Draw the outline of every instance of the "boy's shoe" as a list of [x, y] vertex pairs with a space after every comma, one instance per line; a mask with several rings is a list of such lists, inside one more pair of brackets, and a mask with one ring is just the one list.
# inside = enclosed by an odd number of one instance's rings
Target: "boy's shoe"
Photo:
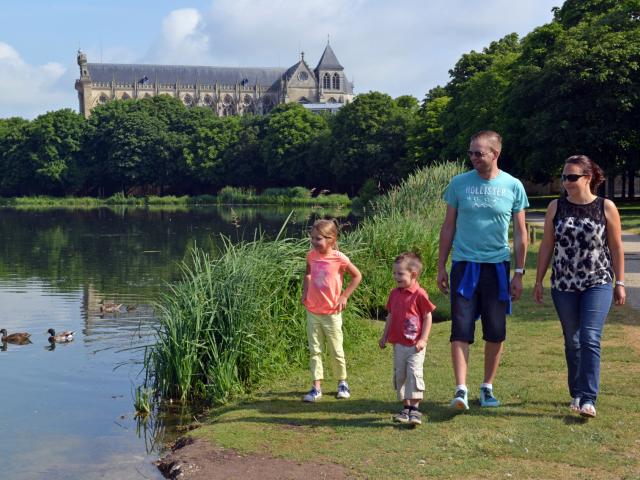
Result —
[[305, 402], [314, 402], [323, 396], [321, 390], [316, 389], [314, 385], [311, 389], [303, 398], [304, 403]]
[[467, 391], [461, 389], [456, 391], [455, 396], [451, 402], [450, 407], [457, 410], [468, 410], [469, 408], [467, 397]]
[[580, 409], [580, 416], [588, 418], [592, 418], [596, 417], [596, 411], [595, 407], [592, 403], [588, 401], [583, 404]]
[[407, 422], [411, 425], [421, 425], [422, 421], [421, 422], [422, 415], [420, 411], [416, 410], [411, 410], [409, 413], [409, 422]]
[[410, 412], [408, 408], [403, 408], [401, 412], [397, 415], [393, 417], [394, 422], [405, 424], [409, 423], [410, 419]]
[[480, 390], [480, 407], [498, 407], [501, 402], [494, 397], [493, 392], [491, 388], [481, 387]]
[[572, 399], [572, 400], [569, 407], [570, 409], [570, 411], [578, 413], [580, 412], [580, 397], [576, 397]]
[[348, 385], [345, 381], [341, 381], [338, 385], [338, 389], [337, 391], [336, 398], [341, 399], [346, 399], [350, 398], [350, 391]]

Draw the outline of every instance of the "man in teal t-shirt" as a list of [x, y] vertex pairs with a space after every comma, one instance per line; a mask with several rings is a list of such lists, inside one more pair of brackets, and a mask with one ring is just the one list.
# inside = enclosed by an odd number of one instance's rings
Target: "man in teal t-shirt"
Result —
[[[474, 342], [475, 320], [481, 318], [485, 348], [484, 380], [480, 388], [480, 404], [484, 407], [496, 407], [500, 403], [493, 394], [493, 385], [506, 335], [506, 315], [510, 312], [511, 300], [517, 300], [521, 297], [527, 241], [524, 209], [529, 206], [525, 190], [520, 181], [499, 169], [497, 164], [502, 145], [501, 136], [494, 131], [480, 131], [471, 138], [468, 154], [475, 169], [453, 177], [444, 194], [444, 199], [447, 203], [447, 212], [441, 229], [437, 281], [439, 289], [446, 294], [450, 291], [452, 324], [450, 338], [456, 390], [451, 406], [458, 410], [468, 410], [466, 379], [470, 344]], [[511, 253], [508, 240], [508, 230], [512, 217], [514, 225], [515, 268], [513, 279], [509, 279]], [[445, 263], [453, 246], [451, 277], [450, 282]]]

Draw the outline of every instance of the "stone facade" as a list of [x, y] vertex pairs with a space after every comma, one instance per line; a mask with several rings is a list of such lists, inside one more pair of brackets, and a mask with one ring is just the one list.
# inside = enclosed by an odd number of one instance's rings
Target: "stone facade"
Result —
[[211, 108], [219, 116], [266, 113], [280, 103], [299, 102], [314, 110], [314, 105], [331, 103], [338, 107], [353, 100], [353, 84], [347, 80], [342, 67], [328, 43], [315, 69], [311, 69], [305, 60], [303, 51], [299, 61], [288, 69], [274, 68], [214, 67], [165, 65], [88, 63], [86, 55], [79, 50], [77, 57], [81, 77], [74, 82], [78, 95], [80, 112], [87, 118], [96, 106], [115, 99], [144, 98], [159, 95], [168, 95], [180, 99], [185, 105]]

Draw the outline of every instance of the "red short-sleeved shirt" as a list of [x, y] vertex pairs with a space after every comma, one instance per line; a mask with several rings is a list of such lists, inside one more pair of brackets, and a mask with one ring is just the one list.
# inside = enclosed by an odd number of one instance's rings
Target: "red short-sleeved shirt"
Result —
[[344, 271], [350, 263], [348, 257], [339, 251], [333, 250], [324, 256], [315, 250], [310, 250], [307, 256], [307, 262], [309, 267], [311, 279], [308, 283], [306, 298], [304, 303], [306, 307], [310, 312], [318, 314], [331, 314], [338, 313], [337, 306], [337, 301], [342, 291]]
[[415, 345], [420, 337], [422, 331], [424, 315], [433, 311], [436, 307], [430, 301], [427, 292], [416, 282], [412, 287], [406, 288], [395, 288], [390, 294], [387, 304], [387, 310], [391, 317], [391, 322], [388, 333], [388, 341], [391, 343], [397, 343], [408, 346]]

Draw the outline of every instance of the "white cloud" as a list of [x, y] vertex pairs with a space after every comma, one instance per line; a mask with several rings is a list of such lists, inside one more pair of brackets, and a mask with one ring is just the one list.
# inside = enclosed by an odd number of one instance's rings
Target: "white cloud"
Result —
[[73, 80], [67, 77], [67, 68], [59, 63], [50, 62], [39, 66], [33, 66], [26, 63], [12, 46], [4, 42], [0, 42], [0, 93], [0, 118], [15, 116], [20, 116], [31, 118], [48, 111], [66, 107], [77, 107], [77, 96], [73, 88]]
[[205, 30], [205, 25], [201, 14], [197, 9], [186, 8], [173, 11], [163, 20], [161, 34], [151, 47], [146, 56], [146, 60], [155, 63], [184, 64], [204, 64], [209, 58], [209, 36]]
[[523, 35], [551, 19], [550, 8], [560, 0], [530, 0], [515, 2], [508, 0], [487, 0], [480, 5], [466, 0], [401, 0], [394, 2], [379, 0], [242, 0], [215, 0], [209, 10], [201, 12], [194, 9], [174, 10], [164, 20], [160, 37], [145, 59], [160, 63], [262, 66], [288, 67], [298, 61], [300, 49], [306, 51], [305, 59], [314, 68], [330, 34], [331, 43], [349, 78], [354, 78], [357, 92], [380, 90], [396, 96], [407, 93], [422, 97], [430, 87], [448, 82], [448, 72], [462, 54], [473, 49], [480, 50], [491, 42], [513, 31]]

